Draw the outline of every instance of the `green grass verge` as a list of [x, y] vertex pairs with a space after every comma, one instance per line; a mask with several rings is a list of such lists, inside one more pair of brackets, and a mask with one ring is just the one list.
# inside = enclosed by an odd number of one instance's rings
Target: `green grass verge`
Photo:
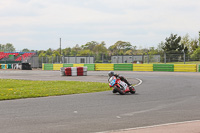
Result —
[[110, 90], [109, 85], [106, 83], [90, 82], [70, 81], [38, 81], [24, 80], [4, 79], [0, 79], [0, 100], [18, 99], [23, 98], [45, 97], [50, 96], [67, 95], [71, 94], [88, 93], [104, 91]]

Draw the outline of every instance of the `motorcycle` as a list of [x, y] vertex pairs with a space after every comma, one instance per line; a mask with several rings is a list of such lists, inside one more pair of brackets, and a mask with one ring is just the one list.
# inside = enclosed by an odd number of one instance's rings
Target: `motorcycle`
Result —
[[117, 93], [117, 92], [122, 95], [126, 95], [125, 94], [130, 92], [131, 94], [135, 94], [136, 91], [134, 87], [133, 86], [129, 87], [126, 83], [122, 81], [118, 78], [117, 78], [114, 76], [113, 76], [109, 78], [108, 83], [109, 81], [109, 86], [112, 87], [113, 87], [113, 93]]

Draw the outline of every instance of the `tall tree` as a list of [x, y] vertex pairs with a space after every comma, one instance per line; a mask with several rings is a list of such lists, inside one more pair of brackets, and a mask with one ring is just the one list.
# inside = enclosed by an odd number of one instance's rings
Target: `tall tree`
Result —
[[83, 49], [77, 44], [72, 48], [71, 53], [72, 56], [79, 54], [77, 53]]
[[198, 47], [193, 53], [192, 55], [191, 53], [191, 58], [194, 60], [199, 60], [200, 58], [200, 47]]
[[2, 44], [0, 44], [0, 51], [7, 52], [15, 52], [15, 49], [13, 45], [14, 44], [8, 43], [4, 45]]
[[165, 45], [161, 48], [165, 51], [168, 52], [180, 52], [184, 50], [186, 53], [187, 51], [187, 47], [184, 47], [184, 44], [180, 44], [181, 39], [180, 35], [178, 38], [176, 33], [175, 35], [171, 34], [170, 36], [171, 37], [164, 39], [167, 41], [163, 44]]
[[71, 48], [69, 46], [68, 48], [62, 49], [62, 54], [65, 56], [69, 56], [71, 53]]
[[164, 42], [162, 40], [161, 43], [158, 44], [158, 48], [157, 48], [159, 52], [163, 52]]
[[95, 41], [93, 41], [89, 42], [85, 43], [87, 44], [80, 46], [84, 49], [89, 49], [90, 51], [94, 51], [95, 45], [96, 47], [99, 43]]
[[114, 55], [118, 55], [116, 54], [121, 55], [125, 55], [123, 54], [127, 51], [125, 50], [130, 50], [132, 48], [132, 44], [131, 46], [130, 42], [118, 41], [113, 45], [111, 47], [110, 45], [109, 49], [113, 56]]
[[0, 52], [3, 52], [4, 47], [3, 44], [0, 44]]
[[30, 50], [26, 48], [25, 48], [21, 51], [24, 52], [30, 52]]
[[50, 48], [46, 51], [46, 55], [52, 55], [53, 54], [53, 50]]
[[190, 52], [191, 53], [192, 53], [199, 47], [198, 42], [198, 40], [196, 39], [191, 39], [190, 44], [190, 49], [191, 47]]
[[199, 37], [198, 42], [199, 40], [199, 47], [200, 45], [200, 30], [199, 33]]
[[190, 38], [188, 34], [186, 34], [186, 35], [182, 37], [180, 43], [184, 45], [184, 48], [187, 47], [189, 52], [191, 51]]
[[104, 41], [102, 42], [101, 43], [96, 45], [94, 48], [95, 49], [93, 49], [96, 54], [104, 54], [102, 53], [106, 54], [107, 50], [105, 42]]

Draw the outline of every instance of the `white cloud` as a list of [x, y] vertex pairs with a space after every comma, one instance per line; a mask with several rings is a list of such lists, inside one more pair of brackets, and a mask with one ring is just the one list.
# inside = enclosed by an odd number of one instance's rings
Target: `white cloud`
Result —
[[129, 41], [133, 43], [137, 42], [139, 44], [146, 43], [146, 42], [154, 46], [160, 42], [171, 33], [184, 35], [187, 33], [194, 35], [198, 35], [198, 31], [200, 30], [200, 18], [199, 14], [200, 10], [200, 4], [199, 0], [131, 0], [77, 0], [73, 1], [69, 0], [8, 0], [4, 1], [0, 1], [0, 28], [2, 32], [0, 34], [0, 43], [5, 43], [10, 42], [17, 45], [18, 49], [22, 49], [27, 43], [34, 46], [34, 50], [39, 46], [49, 44], [43, 47], [56, 47], [57, 39], [61, 37], [69, 41], [73, 45], [77, 43], [81, 45], [88, 41], [98, 40], [108, 42], [110, 46], [119, 40]]

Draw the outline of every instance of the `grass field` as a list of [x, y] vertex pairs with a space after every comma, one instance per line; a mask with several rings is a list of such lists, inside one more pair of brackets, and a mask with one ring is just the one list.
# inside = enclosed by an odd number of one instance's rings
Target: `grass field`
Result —
[[69, 81], [36, 81], [24, 80], [4, 79], [0, 79], [0, 100], [18, 99], [22, 98], [26, 98], [43, 97], [52, 96], [67, 95], [71, 94], [88, 93], [97, 92], [110, 90], [109, 86], [107, 83], [89, 82]]

